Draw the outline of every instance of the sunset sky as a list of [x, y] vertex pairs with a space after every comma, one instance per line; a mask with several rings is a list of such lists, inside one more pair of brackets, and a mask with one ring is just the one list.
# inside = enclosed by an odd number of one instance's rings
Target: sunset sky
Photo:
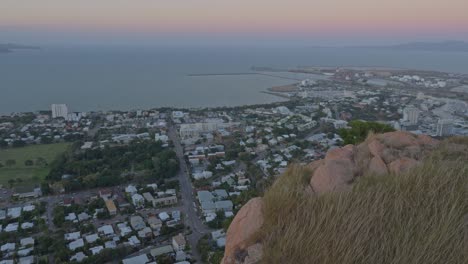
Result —
[[1, 42], [27, 41], [41, 43], [63, 43], [79, 41], [85, 43], [104, 43], [109, 40], [125, 43], [148, 43], [162, 41], [210, 41], [243, 42], [268, 40], [305, 42], [314, 44], [359, 43], [402, 42], [420, 40], [468, 40], [468, 0], [285, 0], [96, 0], [0, 0], [0, 38]]

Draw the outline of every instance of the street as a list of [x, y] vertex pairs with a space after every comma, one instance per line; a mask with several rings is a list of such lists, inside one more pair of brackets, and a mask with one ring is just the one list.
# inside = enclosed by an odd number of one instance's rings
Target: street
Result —
[[176, 128], [171, 124], [169, 127], [168, 136], [172, 141], [174, 145], [174, 149], [178, 157], [180, 166], [180, 170], [178, 174], [178, 178], [180, 183], [180, 188], [182, 199], [183, 206], [185, 210], [183, 210], [186, 214], [185, 221], [185, 225], [190, 227], [192, 232], [191, 234], [187, 236], [188, 243], [189, 243], [193, 253], [192, 255], [194, 260], [200, 263], [200, 255], [196, 248], [199, 239], [206, 234], [210, 232], [210, 229], [204, 225], [202, 221], [197, 214], [195, 203], [195, 196], [190, 178], [188, 174], [188, 169], [184, 157], [183, 149], [180, 143]]

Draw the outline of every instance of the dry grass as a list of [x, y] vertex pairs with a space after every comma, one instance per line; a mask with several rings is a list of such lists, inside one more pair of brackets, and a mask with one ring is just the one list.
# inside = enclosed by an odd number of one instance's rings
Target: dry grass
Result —
[[325, 195], [316, 197], [304, 192], [304, 187], [308, 182], [310, 172], [299, 166], [292, 167], [265, 193], [265, 222], [261, 232], [257, 235], [263, 239], [264, 253], [263, 263], [311, 263], [328, 264], [367, 263], [371, 264], [382, 263], [465, 263], [464, 252], [464, 217], [468, 212], [468, 200], [466, 194], [468, 187], [468, 157], [466, 148], [454, 149], [451, 143], [468, 144], [468, 139], [455, 139], [445, 143], [419, 167], [405, 174], [382, 176], [367, 176], [359, 178], [351, 192]]

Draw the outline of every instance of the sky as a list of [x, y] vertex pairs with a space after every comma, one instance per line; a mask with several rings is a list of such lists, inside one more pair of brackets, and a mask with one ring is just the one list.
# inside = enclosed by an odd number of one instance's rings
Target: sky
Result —
[[414, 41], [468, 40], [468, 0], [270, 0], [0, 0], [0, 42], [7, 42], [59, 44], [104, 44], [109, 43], [132, 44], [193, 44], [214, 43], [239, 45], [245, 43], [307, 44], [324, 45], [384, 44]]

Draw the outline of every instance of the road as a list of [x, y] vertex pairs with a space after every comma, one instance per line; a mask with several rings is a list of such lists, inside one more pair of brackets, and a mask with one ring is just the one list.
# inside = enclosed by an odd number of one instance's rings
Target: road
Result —
[[199, 239], [203, 236], [211, 231], [202, 221], [199, 217], [195, 205], [195, 196], [190, 178], [188, 172], [188, 168], [184, 158], [183, 148], [182, 147], [176, 129], [172, 123], [169, 127], [168, 135], [174, 145], [174, 149], [179, 160], [180, 168], [179, 172], [177, 176], [179, 180], [183, 207], [186, 214], [185, 221], [185, 225], [190, 227], [193, 233], [187, 236], [188, 241], [192, 250], [192, 257], [197, 263], [201, 263], [200, 259], [200, 255], [196, 248]]

